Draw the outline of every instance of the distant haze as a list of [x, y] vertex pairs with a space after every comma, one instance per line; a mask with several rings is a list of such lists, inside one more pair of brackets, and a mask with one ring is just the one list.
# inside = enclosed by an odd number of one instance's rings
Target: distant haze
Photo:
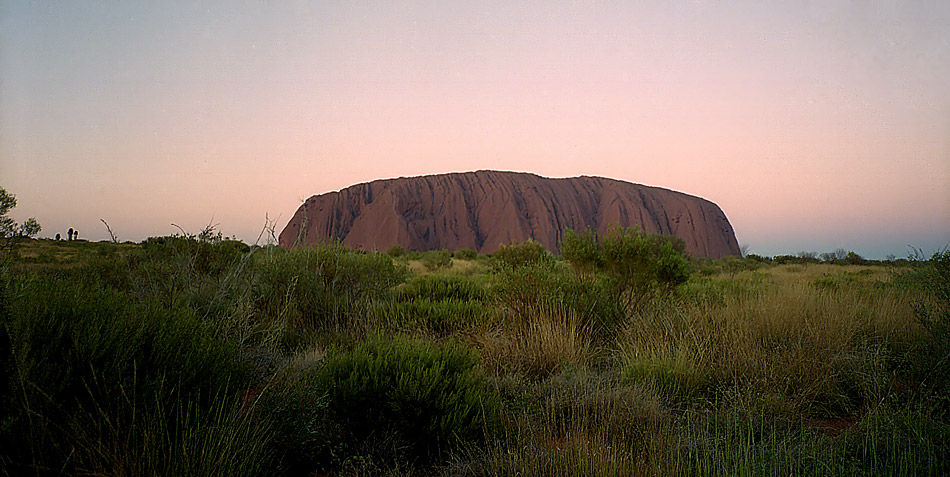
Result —
[[109, 237], [99, 218], [105, 218], [121, 241], [179, 232], [173, 223], [193, 233], [217, 223], [223, 233], [254, 243], [269, 216], [279, 232], [306, 197], [374, 179], [485, 169], [525, 171], [549, 177], [592, 175], [683, 191], [718, 203], [750, 251], [767, 255], [844, 248], [872, 258], [907, 255], [909, 244], [930, 253], [950, 242], [950, 1], [866, 2], [704, 2], [638, 2], [218, 2], [186, 1], [62, 2], [0, 2], [0, 185], [18, 196], [17, 219], [35, 215], [49, 238], [72, 227], [92, 241]]

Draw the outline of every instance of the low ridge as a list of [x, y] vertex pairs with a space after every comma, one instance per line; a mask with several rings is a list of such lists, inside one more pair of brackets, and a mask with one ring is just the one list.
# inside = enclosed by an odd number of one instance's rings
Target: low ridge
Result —
[[396, 244], [408, 250], [468, 249], [491, 254], [504, 244], [533, 239], [554, 252], [565, 229], [584, 230], [587, 226], [604, 233], [610, 225], [638, 226], [647, 233], [678, 236], [686, 242], [686, 252], [693, 256], [717, 258], [740, 254], [734, 231], [722, 210], [713, 202], [683, 193], [601, 177], [547, 178], [528, 173], [492, 171], [477, 171], [379, 180], [355, 185], [338, 191], [312, 196], [301, 205], [280, 234], [280, 245], [289, 247], [339, 239], [345, 246], [369, 250], [385, 250]]

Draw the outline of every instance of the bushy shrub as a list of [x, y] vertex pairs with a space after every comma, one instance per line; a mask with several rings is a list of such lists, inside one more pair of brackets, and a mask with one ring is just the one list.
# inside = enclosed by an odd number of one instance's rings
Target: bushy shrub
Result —
[[[181, 422], [176, 412], [189, 408], [199, 415], [216, 400], [235, 395], [248, 379], [248, 368], [241, 362], [234, 347], [218, 338], [213, 329], [185, 308], [170, 309], [151, 303], [135, 303], [121, 293], [54, 276], [4, 278], [4, 289], [17, 291], [8, 295], [8, 311], [2, 324], [11, 342], [13, 365], [15, 406], [11, 413], [2, 417], [2, 463], [18, 470], [52, 468], [79, 472], [102, 459], [102, 448], [81, 446], [76, 443], [91, 428], [113, 431], [111, 436], [105, 431], [89, 445], [115, 445], [115, 462], [131, 460], [126, 454], [143, 450], [129, 448], [123, 437], [157, 424], [151, 410], [163, 409], [171, 422]], [[189, 429], [182, 427], [167, 430], [170, 447], [174, 445]]]
[[622, 311], [612, 298], [613, 287], [609, 281], [602, 277], [583, 278], [572, 273], [554, 261], [529, 263], [515, 268], [507, 267], [499, 270], [492, 288], [492, 294], [504, 308], [510, 311], [513, 319], [524, 319], [531, 316], [538, 310], [570, 310], [576, 314], [583, 326], [588, 327], [596, 335], [603, 336], [610, 333], [623, 316]]
[[312, 249], [277, 250], [261, 258], [254, 268], [259, 275], [257, 285], [253, 291], [253, 301], [261, 319], [278, 321], [314, 329], [329, 325], [351, 323], [353, 319], [361, 318], [371, 309], [373, 302], [387, 295], [393, 287], [404, 279], [406, 272], [405, 268], [396, 266], [388, 255], [374, 253], [362, 253], [347, 249], [339, 245], [327, 245]]
[[926, 332], [925, 346], [915, 350], [913, 369], [926, 384], [932, 388], [936, 398], [941, 400], [944, 411], [950, 412], [950, 249], [934, 253], [930, 259], [905, 272], [899, 274], [896, 281], [899, 286], [912, 290], [916, 297], [914, 308], [915, 319]]
[[450, 342], [440, 346], [430, 342], [398, 338], [391, 340], [372, 338], [347, 351], [332, 352], [305, 382], [325, 394], [321, 424], [326, 441], [313, 443], [318, 448], [314, 453], [323, 461], [313, 463], [324, 470], [356, 458], [368, 460], [382, 466], [398, 464], [425, 465], [439, 461], [461, 446], [483, 441], [491, 428], [497, 412], [497, 398], [486, 389], [483, 375], [476, 366], [477, 358], [474, 352], [461, 345]]
[[651, 295], [657, 292], [667, 292], [687, 281], [690, 273], [689, 263], [684, 255], [685, 243], [679, 238], [644, 234], [639, 229], [613, 226], [601, 237], [589, 229], [579, 236], [568, 228], [561, 243], [561, 255], [571, 263], [574, 268], [589, 276], [593, 270], [602, 274], [610, 281], [613, 291], [613, 298], [618, 309], [640, 308]]
[[496, 268], [517, 268], [529, 265], [540, 264], [548, 264], [553, 263], [554, 257], [538, 242], [530, 239], [523, 242], [503, 245], [497, 250], [493, 256]]
[[544, 305], [553, 305], [558, 304], [561, 290], [559, 286], [562, 275], [553, 262], [535, 262], [521, 265], [517, 267], [505, 266], [499, 266], [496, 279], [492, 288], [493, 296], [506, 308], [518, 316], [527, 316], [532, 308]]
[[180, 235], [156, 237], [150, 237], [142, 243], [147, 258], [157, 261], [161, 261], [175, 264], [180, 269], [185, 269], [200, 275], [219, 274], [226, 270], [235, 261], [250, 251], [250, 247], [240, 241], [224, 239], [220, 232], [213, 233], [213, 229], [207, 229], [197, 236], [191, 235]]
[[395, 301], [382, 304], [375, 311], [377, 316], [396, 329], [408, 329], [419, 328], [430, 331], [438, 335], [443, 336], [466, 329], [478, 321], [486, 312], [485, 306], [480, 302], [449, 298], [434, 300], [427, 298], [414, 298], [409, 300]]
[[848, 264], [853, 265], [863, 265], [867, 264], [867, 260], [862, 257], [858, 254], [852, 251], [849, 251], [844, 259]]
[[433, 250], [422, 253], [421, 260], [426, 269], [430, 271], [433, 271], [450, 267], [452, 258], [451, 254], [447, 251], [441, 250]]
[[405, 300], [418, 297], [438, 301], [449, 299], [468, 301], [481, 301], [485, 299], [486, 295], [485, 289], [477, 282], [471, 279], [453, 275], [423, 275], [414, 278], [401, 287], [396, 295], [398, 300]]
[[592, 228], [588, 227], [582, 232], [578, 233], [571, 229], [565, 230], [559, 245], [560, 249], [560, 257], [570, 263], [574, 269], [582, 273], [592, 273], [603, 266], [603, 257], [601, 253], [596, 232]]
[[453, 257], [465, 260], [475, 260], [478, 256], [477, 252], [474, 250], [466, 248], [462, 248], [454, 251], [453, 253]]
[[473, 279], [452, 275], [433, 274], [417, 276], [397, 289], [391, 301], [381, 303], [375, 310], [376, 316], [398, 329], [411, 329], [417, 327], [443, 335], [461, 330], [476, 322], [487, 311], [485, 306], [486, 290]]

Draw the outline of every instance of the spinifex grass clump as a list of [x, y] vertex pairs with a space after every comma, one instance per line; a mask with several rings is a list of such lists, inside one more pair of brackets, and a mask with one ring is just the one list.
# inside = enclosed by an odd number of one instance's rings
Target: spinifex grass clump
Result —
[[375, 311], [376, 315], [391, 327], [398, 329], [421, 328], [439, 335], [444, 335], [462, 330], [472, 325], [486, 313], [486, 290], [476, 280], [455, 275], [430, 274], [419, 276], [396, 289], [392, 300], [381, 304]]
[[[232, 453], [234, 449], [214, 439], [229, 439], [239, 428], [220, 428], [221, 435], [202, 434], [204, 455], [182, 455], [177, 452], [200, 427], [226, 423], [247, 427], [234, 406], [217, 402], [234, 403], [248, 377], [248, 369], [239, 361], [234, 346], [217, 338], [215, 330], [188, 309], [163, 307], [154, 303], [135, 303], [122, 293], [55, 276], [5, 275], [1, 279], [6, 310], [2, 325], [8, 335], [10, 350], [4, 365], [13, 375], [3, 402], [11, 403], [0, 418], [0, 465], [11, 472], [48, 472], [128, 474], [163, 472], [172, 468], [187, 468], [198, 462], [187, 459], [220, 459], [222, 472], [246, 472], [249, 468], [227, 469], [228, 457], [213, 452]], [[267, 438], [263, 433], [246, 441]]]
[[664, 427], [668, 424], [669, 412], [650, 388], [625, 385], [608, 374], [595, 372], [585, 368], [568, 368], [541, 381], [519, 382], [508, 378], [496, 384], [505, 397], [506, 417], [506, 432], [479, 454], [460, 459], [449, 471], [448, 475], [596, 476], [646, 475], [653, 447], [662, 446], [667, 436]]
[[486, 298], [486, 290], [475, 280], [453, 275], [422, 275], [414, 278], [397, 290], [395, 299], [405, 301], [417, 298], [425, 298], [435, 301], [441, 301], [449, 299], [483, 302]]
[[262, 320], [276, 320], [291, 327], [307, 330], [319, 330], [335, 326], [360, 326], [359, 319], [368, 314], [374, 301], [385, 297], [393, 287], [404, 279], [405, 269], [395, 265], [389, 256], [378, 253], [366, 253], [347, 249], [339, 245], [329, 244], [313, 248], [304, 248], [289, 250], [277, 250], [261, 257], [255, 267], [259, 277], [252, 293], [254, 306]]
[[540, 307], [529, 311], [527, 315], [520, 315], [479, 333], [469, 338], [481, 351], [482, 359], [486, 367], [496, 372], [540, 378], [550, 375], [567, 366], [585, 366], [595, 353], [589, 328], [577, 314], [565, 309], [552, 307], [546, 308]]
[[302, 452], [314, 457], [313, 470], [330, 470], [359, 461], [371, 468], [435, 464], [461, 446], [481, 442], [492, 429], [497, 410], [496, 399], [487, 389], [474, 352], [461, 345], [450, 342], [439, 346], [431, 342], [401, 338], [392, 339], [371, 338], [349, 350], [331, 352], [324, 362], [309, 370], [295, 385], [299, 391], [320, 396], [311, 409], [316, 410], [301, 415], [322, 437], [310, 443], [311, 447]]

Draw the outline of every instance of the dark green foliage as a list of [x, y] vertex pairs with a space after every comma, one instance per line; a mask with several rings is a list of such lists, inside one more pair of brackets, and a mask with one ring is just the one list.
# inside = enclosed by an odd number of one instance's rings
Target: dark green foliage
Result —
[[[234, 347], [216, 337], [214, 330], [187, 309], [169, 309], [153, 304], [137, 304], [121, 293], [53, 276], [22, 278], [4, 277], [4, 288], [9, 301], [9, 311], [2, 324], [12, 345], [15, 406], [11, 414], [4, 416], [2, 429], [3, 455], [0, 462], [11, 467], [64, 468], [78, 470], [100, 459], [95, 453], [102, 449], [80, 447], [76, 442], [82, 429], [141, 424], [151, 409], [163, 409], [174, 423], [179, 410], [189, 407], [198, 412], [211, 406], [214, 399], [236, 394], [248, 377], [248, 370], [238, 359]], [[120, 435], [102, 435], [101, 439], [119, 439]], [[186, 429], [170, 429], [174, 434]]]
[[558, 299], [561, 294], [559, 285], [563, 275], [552, 260], [523, 264], [517, 267], [503, 266], [504, 262], [496, 262], [498, 269], [496, 280], [492, 290], [493, 294], [503, 306], [518, 316], [527, 316], [530, 310], [542, 306], [559, 303]]
[[401, 463], [422, 464], [436, 462], [463, 445], [483, 441], [492, 425], [497, 412], [497, 398], [487, 391], [482, 373], [476, 368], [477, 358], [474, 352], [461, 345], [450, 342], [440, 346], [430, 342], [397, 338], [391, 341], [374, 337], [349, 351], [332, 353], [307, 382], [326, 393], [326, 411], [323, 425], [334, 431], [333, 441], [324, 443], [323, 458], [334, 456], [340, 461], [359, 456], [365, 459], [390, 465]]
[[921, 375], [928, 392], [941, 402], [942, 410], [950, 415], [950, 250], [946, 250], [934, 253], [929, 260], [898, 276], [897, 281], [898, 285], [912, 290], [916, 294], [915, 317], [927, 334], [926, 346], [915, 351], [915, 371]]
[[339, 446], [338, 429], [329, 422], [327, 414], [327, 391], [313, 384], [314, 369], [310, 368], [298, 369], [294, 367], [289, 367], [275, 376], [260, 398], [261, 414], [273, 426], [275, 437], [273, 444], [275, 452], [278, 455], [286, 475], [312, 475], [317, 468], [326, 467], [339, 458], [337, 451]]
[[40, 232], [42, 228], [36, 220], [32, 217], [19, 224], [7, 215], [18, 204], [15, 195], [9, 193], [2, 187], [0, 187], [0, 253], [6, 253], [14, 251], [17, 244], [34, 236]]
[[427, 251], [422, 254], [420, 259], [427, 270], [433, 271], [451, 267], [452, 254], [443, 250], [433, 250], [431, 251]]
[[762, 263], [756, 260], [748, 258], [732, 257], [726, 257], [716, 262], [721, 263], [724, 271], [733, 277], [737, 274], [744, 271], [752, 271], [761, 267]]
[[485, 306], [479, 302], [448, 298], [435, 301], [428, 298], [418, 298], [408, 300], [385, 303], [376, 309], [376, 315], [385, 319], [385, 322], [397, 329], [408, 329], [419, 328], [430, 331], [439, 336], [445, 336], [463, 330], [476, 323], [486, 312]]
[[402, 256], [406, 253], [405, 249], [401, 246], [397, 244], [392, 246], [387, 249], [386, 254], [393, 258], [397, 258]]
[[857, 422], [831, 421], [826, 425], [843, 427], [842, 431], [822, 432], [801, 421], [784, 419], [740, 409], [728, 408], [710, 414], [688, 413], [681, 426], [686, 430], [674, 443], [672, 452], [679, 455], [673, 461], [677, 466], [664, 469], [662, 475], [824, 475], [847, 476], [890, 475], [946, 475], [950, 469], [950, 462], [945, 458], [950, 426], [932, 419], [919, 409], [908, 409], [874, 412]]
[[455, 299], [465, 301], [483, 301], [486, 297], [486, 291], [479, 283], [474, 280], [462, 277], [450, 275], [425, 275], [414, 278], [401, 287], [397, 292], [396, 296], [397, 300], [406, 300], [418, 297], [439, 301], [447, 299]]
[[250, 247], [239, 241], [223, 239], [220, 232], [214, 234], [207, 230], [198, 236], [184, 236], [180, 235], [157, 237], [150, 237], [142, 244], [147, 258], [158, 261], [168, 261], [176, 264], [179, 269], [183, 268], [200, 275], [219, 274], [228, 269], [231, 264], [250, 251]]
[[474, 280], [452, 275], [424, 275], [415, 278], [396, 290], [393, 301], [385, 303], [376, 309], [376, 315], [385, 318], [390, 324], [400, 328], [420, 326], [439, 335], [443, 335], [464, 329], [475, 322], [486, 313], [486, 290]]
[[751, 253], [744, 256], [743, 258], [749, 261], [755, 262], [763, 264], [767, 264], [771, 263], [771, 258]]
[[865, 259], [856, 253], [852, 251], [847, 253], [845, 259], [844, 257], [845, 262], [851, 265], [863, 265], [867, 263]]
[[560, 257], [570, 263], [578, 271], [585, 273], [591, 273], [604, 266], [603, 262], [604, 258], [601, 253], [596, 232], [589, 227], [579, 234], [571, 229], [565, 230], [560, 245]]
[[796, 264], [814, 264], [819, 263], [819, 261], [815, 254], [811, 252], [802, 252], [797, 255], [778, 255], [772, 258], [772, 263], [777, 265]]
[[570, 262], [575, 269], [589, 275], [592, 270], [601, 273], [608, 279], [613, 291], [613, 298], [618, 308], [624, 310], [631, 308], [639, 310], [654, 293], [666, 293], [688, 280], [690, 272], [689, 263], [684, 254], [685, 245], [681, 239], [661, 236], [648, 235], [636, 229], [613, 226], [601, 237], [589, 229], [581, 235], [568, 230], [561, 245], [561, 255]]
[[536, 241], [530, 239], [523, 242], [503, 245], [497, 250], [493, 256], [496, 268], [517, 268], [529, 265], [540, 264], [548, 264], [553, 263], [554, 258], [541, 244]]
[[259, 276], [257, 284], [253, 290], [253, 302], [260, 315], [265, 319], [294, 324], [311, 329], [317, 329], [329, 325], [344, 325], [364, 316], [371, 308], [372, 302], [386, 296], [394, 286], [403, 280], [406, 272], [404, 268], [396, 266], [388, 255], [374, 253], [360, 253], [335, 244], [311, 249], [276, 250], [271, 254], [261, 257], [256, 266]]
[[576, 275], [553, 261], [531, 263], [515, 268], [504, 268], [498, 272], [497, 279], [492, 289], [493, 296], [516, 318], [530, 316], [532, 311], [543, 310], [562, 309], [574, 311], [585, 324], [592, 324], [592, 331], [603, 336], [615, 330], [615, 325], [622, 322], [624, 314], [612, 298], [612, 288], [610, 283], [605, 277], [597, 276], [586, 278]]
[[[765, 268], [770, 260], [753, 257], [693, 261], [701, 275], [680, 286], [679, 245], [623, 230], [613, 244], [591, 232], [566, 234], [561, 256], [571, 263], [556, 260], [536, 243], [508, 245], [499, 256], [462, 269], [467, 275], [423, 273], [403, 284], [407, 273], [391, 256], [343, 249], [337, 243], [311, 250], [253, 247], [220, 238], [219, 233], [154, 238], [141, 244], [32, 240], [23, 242], [20, 256], [0, 262], [0, 475], [943, 475], [947, 473], [950, 253], [909, 262], [891, 280], [878, 279], [886, 270], [848, 266], [846, 254], [832, 262], [843, 266]], [[637, 314], [622, 296], [624, 277], [652, 273]], [[525, 375], [517, 363], [524, 355], [551, 351], [552, 371], [547, 377]], [[482, 349], [483, 364], [496, 372], [483, 377], [473, 353], [454, 338]], [[802, 333], [789, 319], [801, 315], [817, 327]], [[398, 263], [423, 257], [421, 252], [404, 252]], [[797, 263], [813, 263], [811, 254], [792, 257]], [[380, 338], [405, 333], [426, 339]], [[853, 310], [853, 318], [824, 321]]]
[[453, 251], [453, 257], [465, 260], [474, 260], [479, 256], [475, 250], [464, 248]]

